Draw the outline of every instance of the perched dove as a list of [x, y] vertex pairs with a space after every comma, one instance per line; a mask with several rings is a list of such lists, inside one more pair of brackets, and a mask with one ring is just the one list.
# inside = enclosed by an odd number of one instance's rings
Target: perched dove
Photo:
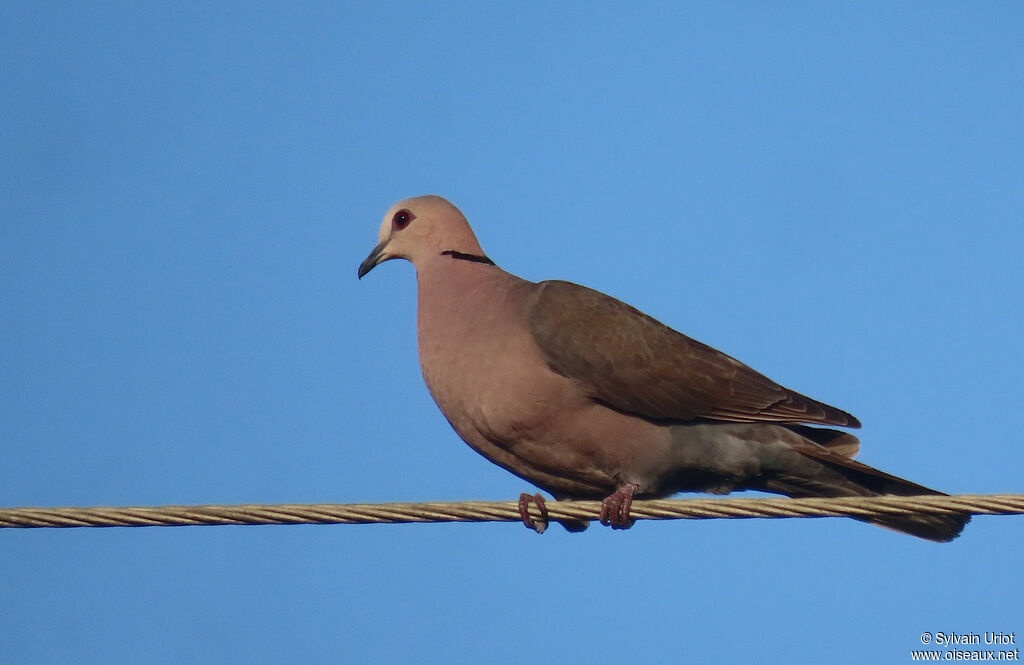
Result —
[[[859, 439], [847, 433], [808, 425], [861, 426], [852, 415], [782, 387], [733, 358], [677, 332], [619, 300], [577, 284], [561, 281], [528, 282], [499, 268], [484, 253], [467, 220], [455, 206], [438, 196], [424, 196], [399, 202], [384, 217], [377, 245], [358, 269], [360, 279], [382, 261], [399, 258], [413, 262], [418, 280], [418, 339], [423, 376], [434, 399], [459, 436], [488, 459], [561, 499], [603, 499], [600, 521], [618, 528], [629, 527], [632, 497], [664, 497], [684, 490], [720, 493], [749, 489], [800, 497], [821, 497], [941, 494], [852, 460], [859, 449]], [[865, 520], [937, 542], [954, 539], [970, 519], [965, 515], [915, 514], [872, 518]], [[529, 515], [527, 501], [536, 501], [543, 514], [544, 498], [524, 494], [519, 503], [525, 524], [540, 529]]]

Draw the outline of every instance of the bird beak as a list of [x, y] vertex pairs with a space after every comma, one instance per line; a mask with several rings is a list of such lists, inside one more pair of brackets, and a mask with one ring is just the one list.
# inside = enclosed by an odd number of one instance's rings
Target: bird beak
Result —
[[360, 264], [357, 275], [360, 279], [377, 265], [383, 261], [390, 257], [384, 256], [384, 249], [388, 241], [387, 238], [378, 244], [371, 252], [364, 261]]

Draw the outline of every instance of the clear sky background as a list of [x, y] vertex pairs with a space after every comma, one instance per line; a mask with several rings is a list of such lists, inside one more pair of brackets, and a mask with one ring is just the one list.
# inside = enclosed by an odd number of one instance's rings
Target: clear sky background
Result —
[[[416, 351], [414, 270], [392, 261], [358, 282], [355, 268], [375, 244], [382, 214], [398, 199], [425, 193], [444, 194], [463, 209], [493, 260], [526, 279], [569, 279], [606, 291], [792, 387], [852, 412], [863, 421], [861, 461], [950, 493], [1024, 491], [1021, 372], [1024, 175], [1024, 7], [1019, 3], [488, 3], [424, 2], [270, 3], [2, 2], [0, 23], [0, 506], [511, 500], [531, 487], [470, 451], [446, 424], [422, 383]], [[908, 662], [922, 632], [1024, 631], [1020, 569], [1024, 518], [978, 517], [953, 544], [938, 545], [848, 520], [641, 522], [631, 531], [531, 534], [519, 524], [31, 530], [0, 530], [0, 663], [461, 663]]]

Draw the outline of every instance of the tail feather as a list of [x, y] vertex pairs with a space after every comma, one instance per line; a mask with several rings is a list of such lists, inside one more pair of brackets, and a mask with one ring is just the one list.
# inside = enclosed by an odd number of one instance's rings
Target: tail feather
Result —
[[784, 425], [785, 428], [826, 448], [831, 452], [850, 459], [856, 457], [860, 450], [860, 440], [855, 436], [843, 431], [803, 425]]
[[[941, 493], [852, 460], [859, 450], [859, 440], [851, 434], [833, 429], [790, 424], [695, 422], [672, 426], [673, 473], [659, 480], [661, 484], [656, 491], [664, 495], [679, 491], [697, 491], [721, 493], [745, 489], [761, 490], [796, 497], [850, 497], [943, 495]], [[946, 543], [958, 536], [970, 519], [968, 513], [909, 513], [857, 519], [930, 540]]]
[[[970, 521], [971, 516], [963, 514], [935, 514], [918, 513], [905, 516], [882, 516], [866, 518], [854, 517], [859, 521], [889, 528], [907, 534], [937, 542], [949, 542], [956, 538]], [[805, 479], [779, 477], [768, 480], [765, 484], [765, 491], [783, 494], [795, 498], [820, 497], [868, 496], [896, 495], [901, 496], [946, 495], [940, 492], [930, 490], [926, 493], [915, 491], [878, 493], [837, 491], [836, 485], [814, 484], [807, 483]], [[907, 484], [917, 488], [912, 482]]]
[[[794, 497], [894, 496], [946, 495], [940, 492], [892, 475], [848, 458], [805, 438], [805, 445], [795, 446], [796, 451], [820, 464], [821, 472], [810, 476], [803, 474], [788, 474], [783, 471], [764, 479], [764, 490]], [[889, 528], [922, 538], [938, 542], [949, 542], [959, 535], [971, 518], [965, 514], [914, 513], [903, 516], [885, 516], [855, 519]]]

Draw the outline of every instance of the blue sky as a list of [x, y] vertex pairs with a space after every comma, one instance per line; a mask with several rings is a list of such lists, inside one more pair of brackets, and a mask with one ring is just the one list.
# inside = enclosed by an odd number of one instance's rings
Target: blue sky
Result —
[[[477, 456], [453, 434], [423, 386], [416, 353], [414, 271], [393, 261], [357, 282], [355, 268], [373, 246], [382, 213], [397, 199], [430, 192], [447, 196], [465, 211], [491, 258], [529, 279], [566, 278], [606, 291], [792, 387], [852, 412], [863, 421], [861, 461], [951, 493], [1021, 492], [1024, 451], [1020, 435], [1024, 165], [1024, 7], [1016, 3], [686, 3], [525, 5], [518, 3], [5, 3], [0, 14], [0, 506], [511, 500], [530, 486]], [[977, 518], [953, 544], [937, 545], [847, 520], [643, 522], [630, 531], [532, 534], [515, 524], [0, 531], [0, 661], [11, 663], [546, 662], [908, 662], [922, 632], [1024, 631], [1018, 564], [1024, 532], [1021, 518]]]

